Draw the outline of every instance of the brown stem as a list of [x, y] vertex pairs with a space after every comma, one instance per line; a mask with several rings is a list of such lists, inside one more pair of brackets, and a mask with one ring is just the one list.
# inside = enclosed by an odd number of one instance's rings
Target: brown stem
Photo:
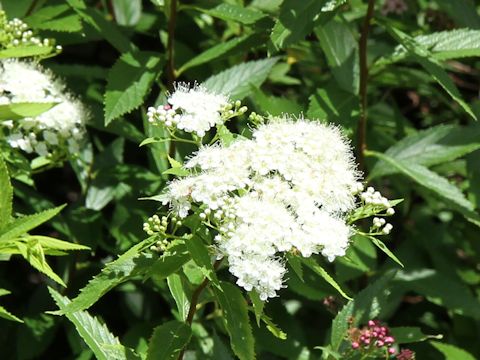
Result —
[[[174, 41], [176, 20], [177, 10], [177, 0], [171, 0], [170, 9], [170, 14], [168, 22], [168, 28], [167, 51], [167, 66], [166, 70], [167, 80], [167, 86], [169, 90], [172, 90], [176, 78], [174, 58]], [[171, 158], [175, 158], [175, 143], [172, 141], [170, 141], [169, 149], [168, 153]]]
[[[203, 282], [196, 288], [192, 295], [189, 311], [186, 320], [186, 321], [191, 327], [193, 320], [194, 316], [197, 309], [197, 306], [199, 298], [204, 289], [206, 288], [209, 282], [209, 278], [205, 278]], [[213, 268], [214, 267], [215, 272], [218, 269], [222, 261], [222, 259], [215, 261]], [[184, 355], [185, 349], [184, 350], [183, 348], [178, 357], [178, 360], [182, 360]]]
[[38, 0], [33, 0], [28, 9], [25, 15], [25, 17], [27, 17], [32, 14], [36, 7], [38, 3]]
[[366, 134], [367, 112], [367, 87], [368, 77], [367, 54], [367, 41], [371, 20], [373, 16], [375, 0], [369, 0], [367, 11], [364, 21], [359, 41], [359, 55], [360, 77], [359, 85], [360, 107], [360, 117], [357, 132], [357, 141], [358, 161], [360, 170], [365, 171], [364, 153], [367, 148]]

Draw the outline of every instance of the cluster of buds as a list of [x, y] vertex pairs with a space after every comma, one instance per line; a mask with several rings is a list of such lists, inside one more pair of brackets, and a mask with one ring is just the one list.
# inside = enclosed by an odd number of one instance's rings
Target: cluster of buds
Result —
[[[374, 217], [373, 219], [373, 223], [372, 230], [375, 230], [379, 232], [384, 235], [386, 235], [390, 233], [393, 228], [393, 225], [385, 222], [387, 221], [383, 218]], [[389, 209], [393, 210], [392, 208]]]
[[226, 104], [221, 110], [221, 116], [223, 121], [227, 121], [231, 118], [245, 114], [248, 110], [247, 106], [242, 106], [241, 101], [238, 100], [234, 102]]
[[360, 198], [366, 205], [370, 204], [374, 206], [380, 206], [389, 209], [391, 208], [388, 199], [382, 196], [380, 192], [376, 191], [375, 190], [374, 188], [370, 186], [365, 190], [367, 191], [360, 193]]
[[[149, 217], [147, 221], [143, 224], [143, 229], [147, 234], [147, 235], [151, 236], [155, 234], [165, 234], [166, 231], [169, 224], [169, 220], [167, 216], [162, 216], [161, 218], [156, 214], [150, 217]], [[181, 226], [182, 222], [175, 217], [170, 218], [170, 222], [175, 229]]]
[[179, 116], [176, 112], [171, 106], [167, 104], [157, 108], [153, 107], [149, 107], [147, 111], [147, 117], [149, 122], [154, 125], [159, 125], [161, 124], [167, 127], [171, 127], [175, 126], [178, 122]]
[[377, 352], [386, 353], [393, 356], [396, 352], [394, 345], [395, 341], [394, 337], [389, 334], [389, 328], [380, 324], [379, 320], [369, 320], [367, 326], [362, 327], [361, 329], [357, 328], [351, 328], [349, 331], [349, 338], [351, 342], [351, 349], [373, 354]]
[[265, 121], [264, 117], [254, 112], [251, 112], [250, 116], [249, 114], [249, 120], [254, 124], [258, 126], [259, 125], [264, 123]]
[[55, 41], [52, 39], [44, 39], [34, 36], [33, 31], [29, 29], [28, 25], [19, 19], [15, 18], [11, 20], [7, 20], [6, 15], [4, 11], [0, 11], [0, 41], [5, 48], [13, 47], [33, 45], [43, 47], [50, 47], [55, 52], [60, 52], [63, 48], [59, 45], [55, 46]]

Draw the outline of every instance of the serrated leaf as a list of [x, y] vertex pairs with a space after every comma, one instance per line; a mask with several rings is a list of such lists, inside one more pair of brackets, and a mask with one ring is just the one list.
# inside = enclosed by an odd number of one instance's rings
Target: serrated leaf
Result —
[[62, 32], [77, 32], [82, 30], [82, 26], [79, 14], [72, 14], [69, 5], [62, 4], [58, 5], [47, 6], [35, 11], [35, 13], [23, 19], [28, 25], [34, 29], [46, 30]]
[[415, 39], [409, 36], [398, 29], [390, 26], [384, 22], [384, 25], [388, 31], [398, 42], [402, 44], [412, 57], [416, 61], [427, 71], [448, 94], [474, 119], [477, 120], [476, 116], [468, 104], [463, 99], [460, 92], [453, 81], [437, 60], [433, 58], [432, 54], [429, 49], [416, 42]]
[[[80, 336], [94, 353], [97, 359], [102, 360], [109, 360], [113, 359], [120, 360], [126, 360], [141, 359], [132, 350], [123, 346], [117, 338], [109, 330], [106, 325], [100, 322], [97, 318], [92, 316], [88, 312], [82, 311], [71, 313], [66, 313], [66, 317], [73, 323], [77, 331]], [[48, 290], [61, 312], [71, 303], [68, 298], [61, 295], [49, 286]]]
[[431, 341], [430, 344], [444, 355], [446, 360], [475, 360], [476, 358], [472, 355], [466, 351], [451, 344], [441, 343], [442, 342]]
[[67, 0], [67, 2], [83, 20], [93, 28], [100, 36], [106, 40], [121, 53], [126, 53], [135, 49], [134, 45], [123, 34], [119, 29], [117, 25], [107, 20], [101, 12], [94, 7], [86, 5], [83, 0]]
[[5, 319], [7, 320], [14, 321], [18, 322], [23, 323], [24, 321], [7, 311], [4, 307], [0, 306], [0, 317]]
[[354, 299], [344, 306], [332, 322], [331, 335], [331, 346], [333, 351], [338, 351], [342, 342], [346, 335], [350, 325], [353, 326], [363, 323], [370, 319], [375, 318], [379, 313], [381, 309], [381, 304], [385, 299], [385, 289], [388, 283], [396, 273], [393, 271], [388, 271], [380, 278], [357, 294]]
[[[385, 154], [395, 159], [419, 164], [427, 167], [451, 161], [463, 156], [480, 148], [480, 126], [438, 125], [406, 137], [399, 141], [385, 152]], [[369, 176], [372, 179], [376, 177], [388, 175], [395, 173], [396, 169], [384, 161], [380, 161], [376, 163]]]
[[323, 10], [326, 3], [326, 1], [310, 0], [299, 1], [293, 0], [286, 0], [282, 2], [280, 10], [280, 15], [273, 28], [271, 36], [271, 40], [276, 50], [284, 48], [301, 40], [310, 32], [311, 32], [322, 11], [330, 11], [330, 7], [327, 7]]
[[24, 216], [16, 219], [12, 221], [3, 228], [0, 234], [0, 241], [8, 240], [16, 238], [24, 234], [49, 220], [58, 214], [66, 205], [64, 205], [38, 213], [31, 215]]
[[301, 260], [303, 264], [307, 266], [317, 274], [320, 276], [336, 290], [345, 298], [351, 300], [352, 298], [346, 294], [337, 282], [330, 276], [326, 270], [322, 267], [312, 258], [302, 258]]
[[221, 3], [215, 7], [208, 9], [201, 8], [197, 8], [198, 10], [206, 13], [212, 16], [223, 20], [239, 22], [246, 25], [250, 25], [265, 17], [266, 15], [260, 11], [252, 8], [246, 8], [238, 5], [227, 3]]
[[2, 231], [7, 224], [10, 221], [12, 213], [13, 189], [11, 185], [9, 176], [7, 168], [2, 156], [0, 155], [0, 210], [0, 235]]
[[438, 196], [452, 208], [460, 212], [469, 220], [478, 221], [480, 220], [480, 216], [474, 212], [474, 206], [455, 185], [449, 183], [447, 179], [442, 177], [434, 172], [423, 166], [410, 162], [395, 159], [385, 154], [371, 151], [367, 151], [366, 154], [376, 157], [386, 162], [393, 167], [399, 172], [405, 175], [415, 182], [430, 190]]
[[251, 93], [251, 87], [260, 87], [261, 85], [266, 79], [273, 66], [278, 60], [278, 58], [269, 58], [267, 59], [247, 62], [235, 66], [229, 69], [223, 71], [207, 79], [202, 85], [211, 91], [219, 93], [226, 94], [235, 99], [242, 99]]
[[142, 254], [140, 251], [151, 244], [154, 240], [149, 238], [134, 246], [115, 260], [105, 265], [101, 272], [90, 280], [86, 286], [80, 290], [80, 294], [61, 310], [64, 312], [73, 313], [82, 310], [87, 309], [102, 297], [106, 293], [116, 286], [126, 281], [135, 276], [143, 275], [157, 262], [158, 258], [152, 254]]
[[[180, 74], [189, 69], [206, 63], [213, 60], [218, 60], [227, 56], [230, 56], [239, 52], [253, 49], [264, 42], [264, 37], [260, 34], [250, 34], [245, 36], [236, 37], [209, 48], [200, 54], [191, 59], [181, 66], [177, 73]], [[227, 5], [226, 3], [221, 5]]]
[[160, 55], [156, 53], [143, 51], [124, 53], [115, 63], [109, 72], [107, 82], [104, 107], [105, 115], [105, 125], [107, 125], [113, 120], [137, 108], [141, 105], [153, 82], [158, 75], [161, 67]]
[[229, 283], [224, 282], [220, 282], [221, 289], [214, 288], [215, 295], [223, 311], [223, 315], [228, 333], [229, 333], [231, 345], [234, 352], [240, 360], [252, 360], [255, 358], [254, 345], [254, 339], [249, 321], [247, 304], [240, 290], [235, 286]]
[[191, 330], [189, 326], [183, 322], [175, 321], [170, 321], [157, 327], [154, 331], [149, 343], [146, 360], [169, 359], [176, 359], [181, 350], [187, 345], [191, 337]]
[[52, 102], [37, 103], [27, 102], [19, 102], [21, 103], [0, 104], [0, 120], [17, 120], [22, 119], [28, 117], [34, 117], [39, 115], [49, 110], [58, 103]]

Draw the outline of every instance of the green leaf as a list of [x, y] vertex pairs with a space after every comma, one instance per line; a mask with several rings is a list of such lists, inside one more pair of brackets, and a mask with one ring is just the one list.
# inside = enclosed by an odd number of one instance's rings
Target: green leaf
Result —
[[113, 0], [112, 5], [116, 21], [119, 25], [128, 26], [132, 26], [136, 25], [139, 21], [141, 17], [142, 13], [142, 0]]
[[437, 60], [445, 60], [465, 57], [480, 56], [480, 30], [474, 30], [465, 28], [467, 29], [458, 29], [447, 31], [437, 32], [426, 35], [422, 35], [415, 37], [415, 41], [429, 49]]
[[191, 337], [191, 330], [189, 326], [183, 322], [175, 321], [170, 321], [157, 327], [156, 327], [150, 340], [146, 360], [169, 359], [176, 359], [181, 351], [189, 342]]
[[185, 240], [185, 244], [190, 253], [192, 258], [195, 262], [201, 269], [202, 273], [214, 284], [218, 287], [218, 280], [214, 269], [212, 263], [211, 257], [208, 252], [207, 248], [200, 237], [195, 235], [188, 239]]
[[18, 249], [20, 253], [29, 264], [36, 269], [46, 275], [59, 284], [64, 287], [66, 287], [66, 285], [60, 277], [54, 272], [46, 261], [45, 257], [45, 253], [43, 249], [39, 243], [35, 241], [30, 241], [26, 243], [17, 241], [15, 244]]
[[125, 53], [135, 49], [134, 45], [130, 43], [129, 39], [125, 37], [116, 24], [108, 21], [100, 11], [94, 7], [86, 5], [83, 0], [67, 0], [67, 2], [80, 16], [83, 20], [93, 28], [93, 30], [106, 40], [121, 53]]
[[350, 325], [355, 326], [365, 322], [369, 319], [375, 318], [381, 310], [382, 302], [385, 301], [386, 294], [385, 290], [388, 283], [396, 273], [393, 271], [388, 271], [380, 278], [357, 294], [354, 299], [344, 306], [332, 322], [331, 339], [331, 346], [333, 351], [338, 351], [342, 342], [346, 335]]
[[82, 26], [79, 14], [71, 13], [71, 8], [65, 4], [48, 6], [47, 6], [35, 11], [35, 13], [23, 19], [30, 27], [34, 29], [55, 31], [62, 32], [77, 32], [82, 30]]
[[234, 136], [227, 127], [223, 124], [216, 125], [217, 129], [217, 133], [219, 138], [221, 142], [224, 146], [228, 146], [233, 142], [235, 138]]
[[52, 54], [53, 48], [52, 46], [27, 45], [26, 45], [25, 46], [11, 47], [0, 51], [0, 59], [14, 58], [33, 57], [40, 57], [50, 55]]
[[273, 66], [278, 60], [278, 58], [270, 58], [266, 59], [247, 62], [235, 66], [229, 69], [223, 71], [207, 79], [202, 85], [211, 91], [218, 93], [226, 94], [235, 99], [242, 99], [251, 93], [251, 87], [260, 87], [263, 82], [265, 81]]
[[75, 250], [90, 250], [89, 246], [86, 246], [57, 239], [45, 236], [35, 235], [31, 235], [25, 238], [28, 240], [36, 241], [46, 250], [50, 249], [70, 251]]
[[[480, 126], [438, 125], [411, 135], [404, 138], [388, 149], [385, 154], [395, 159], [411, 163], [415, 163], [429, 167], [430, 166], [448, 162], [472, 152], [480, 148]], [[375, 165], [370, 174], [371, 179], [381, 176], [389, 175], [399, 171], [384, 161], [379, 161]]]
[[476, 358], [472, 355], [466, 351], [453, 345], [434, 341], [431, 341], [430, 344], [444, 355], [446, 360], [475, 360]]
[[260, 326], [260, 321], [262, 317], [265, 304], [265, 302], [261, 300], [256, 290], [254, 289], [248, 293], [249, 296], [252, 303], [253, 308], [257, 324], [257, 326]]
[[109, 72], [107, 82], [107, 87], [105, 95], [105, 126], [111, 121], [137, 108], [141, 105], [153, 82], [158, 75], [161, 68], [161, 63], [160, 56], [158, 53], [137, 51], [124, 54], [119, 58]]
[[407, 291], [412, 291], [425, 296], [430, 302], [444, 307], [457, 314], [471, 317], [475, 319], [480, 319], [480, 302], [472, 293], [469, 287], [462, 282], [455, 274], [443, 273], [433, 269], [426, 269], [417, 269], [408, 271], [399, 271], [395, 278], [395, 282]]
[[0, 306], [0, 317], [8, 320], [23, 323], [24, 321], [7, 311], [4, 307]]
[[422, 332], [420, 328], [416, 327], [392, 327], [390, 329], [392, 336], [395, 338], [395, 342], [399, 344], [405, 344], [410, 343], [421, 342], [431, 338], [441, 339], [444, 336], [440, 335], [426, 335]]
[[4, 104], [0, 105], [0, 120], [17, 120], [22, 119], [28, 117], [34, 117], [39, 115], [49, 110], [57, 104], [50, 102], [40, 103], [23, 102], [19, 103]]
[[[263, 34], [251, 34], [237, 37], [236, 37], [209, 48], [205, 51], [191, 59], [181, 66], [177, 73], [180, 74], [189, 69], [204, 64], [213, 60], [217, 60], [229, 56], [245, 51], [250, 50], [262, 44], [265, 40]], [[226, 3], [221, 5], [227, 5]]]
[[315, 32], [319, 40], [322, 49], [326, 56], [328, 64], [340, 88], [352, 94], [358, 94], [359, 78], [359, 70], [357, 49], [358, 47], [358, 42], [353, 35], [355, 32], [347, 22], [343, 22], [332, 20], [323, 25], [316, 27]]
[[[102, 323], [95, 317], [91, 316], [88, 312], [82, 311], [71, 313], [66, 312], [66, 316], [74, 325], [78, 333], [99, 360], [112, 360], [110, 359], [126, 360], [141, 359], [132, 350], [123, 346], [117, 338], [109, 330], [106, 325]], [[59, 309], [63, 312], [71, 303], [68, 298], [61, 295], [53, 289], [49, 287], [48, 289]]]
[[0, 154], [0, 189], [2, 189], [0, 193], [0, 235], [4, 228], [10, 220], [12, 215], [13, 187], [12, 189], [7, 168], [2, 156]]
[[448, 180], [431, 171], [427, 167], [410, 162], [394, 159], [387, 155], [367, 150], [366, 155], [376, 157], [386, 162], [393, 167], [399, 172], [405, 175], [415, 182], [430, 190], [438, 196], [452, 208], [463, 214], [468, 220], [479, 221], [480, 216], [474, 212], [474, 206], [463, 194], [456, 186], [448, 182]]
[[157, 257], [150, 253], [144, 254], [140, 253], [141, 250], [149, 246], [154, 240], [149, 238], [136, 245], [123, 254], [117, 259], [105, 265], [100, 274], [92, 278], [85, 287], [80, 290], [80, 294], [61, 310], [65, 313], [73, 313], [77, 311], [83, 310], [88, 308], [96, 302], [106, 293], [116, 286], [136, 276], [143, 275], [158, 261]]
[[168, 286], [177, 306], [179, 316], [182, 321], [186, 320], [190, 307], [190, 297], [188, 296], [186, 291], [187, 287], [183, 280], [182, 276], [174, 273], [167, 277], [167, 282]]
[[196, 9], [205, 13], [209, 15], [223, 20], [232, 21], [238, 22], [246, 25], [250, 25], [265, 17], [266, 15], [260, 11], [252, 8], [246, 8], [238, 5], [227, 3], [222, 3], [217, 6], [209, 9], [197, 8]]
[[254, 345], [254, 341], [248, 315], [248, 310], [246, 302], [242, 295], [242, 292], [234, 285], [224, 282], [220, 282], [221, 289], [214, 288], [215, 295], [223, 311], [223, 315], [228, 333], [229, 333], [231, 345], [234, 352], [240, 360], [252, 360], [255, 358]]
[[385, 24], [384, 25], [386, 28], [393, 37], [403, 45], [412, 56], [414, 60], [418, 62], [441, 86], [473, 119], [478, 120], [470, 107], [462, 98], [460, 92], [453, 81], [437, 60], [433, 58], [432, 53], [425, 47], [415, 41], [415, 39], [409, 36], [398, 29]]
[[478, 15], [477, 9], [475, 5], [475, 1], [471, 0], [458, 0], [454, 1], [448, 0], [436, 0], [435, 3], [451, 17], [453, 18], [458, 25], [465, 27], [476, 29], [480, 29], [480, 19]]
[[402, 267], [404, 267], [403, 263], [394, 255], [382, 241], [372, 236], [367, 236], [367, 238], [371, 240], [375, 246], [376, 246], [381, 250], [389, 257], [398, 264]]
[[336, 9], [336, 3], [343, 3], [343, 1], [329, 1], [328, 5], [326, 0], [321, 1], [315, 0], [306, 0], [302, 1], [290, 0], [284, 0], [281, 5], [279, 18], [276, 22], [271, 35], [271, 39], [274, 46], [277, 50], [284, 48], [301, 40], [312, 30], [316, 22], [319, 21], [319, 13], [321, 16], [323, 12], [329, 12]]
[[303, 263], [320, 276], [336, 290], [345, 298], [351, 300], [352, 298], [346, 294], [337, 282], [330, 276], [326, 270], [322, 267], [312, 258], [302, 258], [302, 263]]
[[8, 240], [16, 238], [24, 234], [49, 220], [58, 214], [66, 205], [64, 205], [38, 213], [17, 218], [8, 224], [2, 230], [0, 234], [0, 241]]

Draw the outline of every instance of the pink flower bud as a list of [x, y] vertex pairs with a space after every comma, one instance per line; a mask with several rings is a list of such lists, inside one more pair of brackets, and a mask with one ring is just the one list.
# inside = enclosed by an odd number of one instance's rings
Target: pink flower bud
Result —
[[392, 336], [388, 336], [383, 340], [387, 343], [390, 344], [394, 342], [395, 342], [395, 340]]
[[352, 346], [353, 349], [358, 349], [360, 345], [359, 344], [358, 342], [352, 342], [351, 346]]
[[392, 347], [388, 349], [388, 353], [391, 354], [395, 354], [396, 352], [395, 348]]
[[373, 320], [369, 320], [368, 323], [368, 325], [372, 327], [376, 325], [376, 322]]
[[384, 345], [384, 341], [379, 340], [379, 341], [376, 342], [376, 346], [379, 347], [385, 346]]

